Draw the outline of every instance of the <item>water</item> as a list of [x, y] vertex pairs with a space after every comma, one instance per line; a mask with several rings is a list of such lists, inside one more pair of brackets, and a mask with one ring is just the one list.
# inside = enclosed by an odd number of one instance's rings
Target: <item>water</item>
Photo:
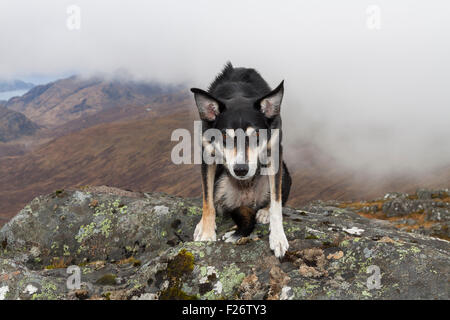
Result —
[[8, 100], [13, 97], [18, 96], [20, 96], [26, 93], [29, 90], [13, 90], [15, 91], [10, 91], [0, 92], [0, 100]]

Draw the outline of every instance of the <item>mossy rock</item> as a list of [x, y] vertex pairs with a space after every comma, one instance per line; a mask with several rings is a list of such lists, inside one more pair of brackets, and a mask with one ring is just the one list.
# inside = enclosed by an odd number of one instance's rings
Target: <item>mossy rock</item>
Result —
[[[389, 222], [365, 218], [349, 207], [340, 207], [338, 202], [315, 202], [298, 209], [283, 208], [284, 226], [290, 247], [285, 259], [276, 259], [269, 247], [269, 226], [258, 225], [250, 238], [237, 244], [222, 242], [193, 242], [192, 235], [201, 215], [201, 200], [181, 198], [159, 193], [136, 194], [120, 190], [112, 192], [97, 192], [90, 187], [82, 190], [62, 190], [34, 199], [0, 230], [0, 297], [7, 299], [78, 299], [81, 295], [67, 289], [68, 267], [77, 265], [82, 285], [83, 298], [116, 299], [448, 299], [448, 267], [450, 263], [450, 247], [448, 241], [418, 233], [401, 231]], [[217, 216], [217, 238], [221, 239], [234, 225], [230, 218]], [[418, 197], [409, 197], [392, 195], [390, 200], [421, 201]], [[426, 200], [443, 206], [444, 192], [439, 192], [440, 198]], [[376, 271], [380, 281], [376, 284]]]

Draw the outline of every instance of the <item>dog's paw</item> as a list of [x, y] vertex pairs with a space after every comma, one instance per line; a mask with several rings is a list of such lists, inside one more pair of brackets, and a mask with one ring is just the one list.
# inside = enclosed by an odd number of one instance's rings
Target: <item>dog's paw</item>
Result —
[[273, 230], [271, 230], [269, 237], [269, 242], [271, 250], [273, 250], [276, 257], [279, 258], [285, 257], [284, 256], [289, 247], [289, 244], [286, 237], [284, 232], [282, 228], [280, 231], [278, 227]]
[[257, 223], [264, 224], [268, 224], [270, 220], [269, 219], [270, 215], [270, 211], [268, 209], [262, 208], [263, 209], [259, 209], [256, 215], [256, 219]]
[[234, 243], [238, 241], [241, 237], [242, 236], [237, 235], [235, 231], [228, 231], [230, 232], [226, 232], [222, 237], [222, 241], [223, 240], [226, 242]]
[[200, 220], [200, 221], [197, 225], [194, 232], [194, 241], [216, 241], [216, 234], [215, 230], [216, 226], [210, 227], [209, 230], [204, 226], [203, 221], [204, 220]]

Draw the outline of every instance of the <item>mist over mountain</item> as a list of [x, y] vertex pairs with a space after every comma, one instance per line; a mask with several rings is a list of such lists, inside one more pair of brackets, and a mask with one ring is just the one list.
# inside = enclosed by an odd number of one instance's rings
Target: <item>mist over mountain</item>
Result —
[[[15, 32], [3, 32], [1, 74], [13, 78], [32, 73], [55, 74], [69, 72], [85, 75], [109, 74], [112, 78], [126, 72], [136, 79], [169, 83], [186, 83], [193, 87], [206, 88], [226, 61], [230, 60], [235, 66], [256, 68], [273, 88], [285, 79], [285, 94], [282, 109], [286, 142], [295, 146], [297, 140], [307, 139], [322, 149], [329, 150], [340, 165], [372, 172], [379, 175], [413, 172], [427, 167], [440, 168], [450, 162], [450, 124], [450, 96], [448, 88], [450, 59], [448, 1], [436, 0], [431, 7], [426, 1], [412, 0], [385, 1], [375, 5], [380, 13], [380, 26], [376, 29], [368, 28], [371, 17], [368, 7], [374, 4], [357, 0], [341, 2], [325, 0], [318, 5], [311, 1], [286, 1], [281, 5], [273, 1], [244, 1], [232, 0], [224, 2], [197, 0], [186, 2], [128, 0], [126, 7], [119, 1], [78, 1], [76, 5], [80, 8], [80, 29], [71, 30], [67, 28], [69, 2], [44, 0], [23, 5], [15, 0], [5, 0], [0, 3], [0, 32], [11, 29]], [[46, 100], [23, 106], [19, 101], [12, 108], [25, 114], [32, 120], [47, 126], [57, 125], [60, 120], [72, 120], [85, 113], [94, 114], [103, 98], [90, 97], [86, 101], [76, 98], [65, 106], [57, 105], [49, 98], [46, 113], [36, 112]]]
[[[114, 80], [97, 77], [93, 78], [70, 77], [33, 88], [26, 95], [9, 100], [7, 106], [28, 114], [38, 125], [45, 126], [30, 136], [21, 136], [6, 143], [0, 143], [0, 217], [4, 222], [35, 196], [58, 189], [80, 186], [104, 184], [127, 189], [145, 191], [161, 191], [177, 195], [193, 197], [201, 193], [201, 184], [199, 167], [195, 165], [174, 165], [171, 160], [171, 151], [176, 143], [169, 140], [174, 129], [184, 128], [193, 131], [193, 121], [198, 119], [197, 109], [188, 88], [181, 86], [143, 83], [130, 80]], [[414, 192], [418, 187], [445, 188], [450, 180], [450, 166], [424, 168], [422, 172], [410, 172], [406, 174], [373, 175], [369, 170], [345, 167], [340, 164], [331, 150], [323, 148], [305, 135], [298, 139], [287, 138], [284, 144], [285, 160], [293, 178], [289, 205], [300, 205], [316, 199], [329, 199], [352, 200], [375, 198], [388, 191]], [[9, 114], [18, 112], [3, 108]], [[294, 128], [287, 127], [287, 135]]]
[[5, 102], [11, 98], [13, 97], [20, 96], [27, 92], [30, 89], [34, 87], [34, 84], [29, 82], [25, 82], [21, 80], [0, 80], [0, 102]]
[[125, 105], [141, 106], [146, 104], [156, 96], [177, 90], [177, 86], [165, 86], [155, 83], [127, 81], [127, 80], [109, 80], [99, 77], [82, 78], [75, 76], [71, 77], [35, 87], [21, 97], [15, 97], [9, 100], [5, 105], [9, 109], [21, 112], [40, 125], [44, 126], [53, 127], [71, 120], [77, 119], [85, 115], [91, 115], [103, 110]]
[[[187, 2], [128, 0], [126, 7], [119, 1], [78, 1], [81, 27], [75, 30], [67, 27], [69, 2], [44, 0], [23, 4], [16, 0], [0, 1], [0, 24], [2, 60], [0, 74], [11, 79], [21, 79], [40, 84], [22, 96], [10, 99], [3, 104], [11, 111], [19, 112], [41, 128], [31, 135], [11, 135], [7, 142], [0, 142], [0, 216], [7, 220], [35, 195], [76, 185], [103, 184], [139, 190], [157, 190], [185, 196], [197, 196], [201, 189], [198, 166], [175, 166], [170, 160], [170, 133], [177, 128], [192, 129], [192, 121], [199, 118], [188, 87], [206, 88], [228, 60], [238, 67], [248, 67], [257, 69], [272, 88], [285, 79], [285, 92], [282, 105], [284, 157], [294, 178], [290, 204], [298, 204], [317, 199], [355, 199], [374, 198], [391, 191], [414, 192], [418, 187], [447, 188], [450, 180], [450, 92], [448, 88], [450, 59], [448, 1], [438, 0], [431, 6], [420, 0], [400, 0], [376, 4], [381, 16], [379, 29], [368, 28], [368, 3], [356, 0], [341, 2], [326, 0], [318, 4], [308, 1], [246, 1], [231, 0], [226, 2], [195, 0]], [[49, 78], [53, 82], [34, 81], [32, 74]], [[64, 74], [64, 79], [53, 81], [55, 74]]]
[[[236, 299], [240, 300], [371, 299], [449, 299], [448, 280], [450, 257], [450, 2], [446, 0], [345, 1], [325, 0], [229, 0], [225, 1], [133, 0], [0, 0], [0, 300], [75, 300]], [[225, 65], [256, 70], [273, 90], [283, 82], [282, 98], [254, 97], [282, 114], [282, 158], [293, 182], [283, 208], [268, 202], [269, 224], [257, 223], [250, 235], [236, 239], [234, 220], [254, 221], [259, 215], [258, 192], [266, 192], [255, 179], [234, 183], [234, 193], [223, 182], [224, 200], [233, 213], [202, 209], [202, 166], [193, 162], [199, 111], [190, 88], [209, 89]], [[207, 214], [215, 216], [217, 241], [196, 242], [197, 234], [205, 230]], [[238, 77], [241, 84], [221, 89], [243, 89], [242, 102], [254, 96], [245, 82], [254, 76], [243, 71]], [[218, 309], [188, 306], [182, 314], [213, 314]], [[186, 156], [190, 144], [191, 162], [175, 164], [175, 154]], [[259, 123], [280, 124], [253, 112]], [[254, 306], [254, 314], [266, 314], [264, 304]], [[172, 141], [181, 130], [183, 134], [178, 141]], [[272, 185], [265, 176], [258, 181]], [[224, 93], [223, 100], [235, 101]], [[285, 257], [277, 258], [280, 248]]]
[[35, 86], [34, 85], [34, 84], [22, 81], [23, 80], [0, 80], [0, 92], [14, 91], [21, 90], [26, 90], [30, 89]]

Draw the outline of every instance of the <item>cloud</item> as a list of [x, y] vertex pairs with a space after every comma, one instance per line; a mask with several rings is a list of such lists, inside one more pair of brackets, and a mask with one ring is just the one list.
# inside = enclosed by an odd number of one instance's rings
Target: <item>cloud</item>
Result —
[[[254, 0], [208, 1], [140, 1], [136, 0], [118, 1], [36, 1], [2, 0], [0, 4], [0, 74], [4, 77], [25, 77], [30, 74], [57, 74], [73, 72], [89, 75], [98, 73], [115, 74], [127, 73], [139, 79], [158, 80], [164, 82], [183, 82], [193, 86], [205, 87], [228, 59], [238, 66], [256, 67], [273, 87], [285, 78], [286, 94], [282, 112], [291, 148], [299, 138], [309, 139], [332, 154], [339, 163], [374, 171], [416, 170], [450, 164], [450, 71], [450, 21], [447, 14], [450, 9], [449, 2], [436, 0], [432, 6], [420, 0], [376, 1], [380, 14], [380, 29], [367, 28], [368, 8], [373, 1], [258, 1]], [[81, 30], [67, 29], [67, 7], [76, 4], [81, 10]]]

